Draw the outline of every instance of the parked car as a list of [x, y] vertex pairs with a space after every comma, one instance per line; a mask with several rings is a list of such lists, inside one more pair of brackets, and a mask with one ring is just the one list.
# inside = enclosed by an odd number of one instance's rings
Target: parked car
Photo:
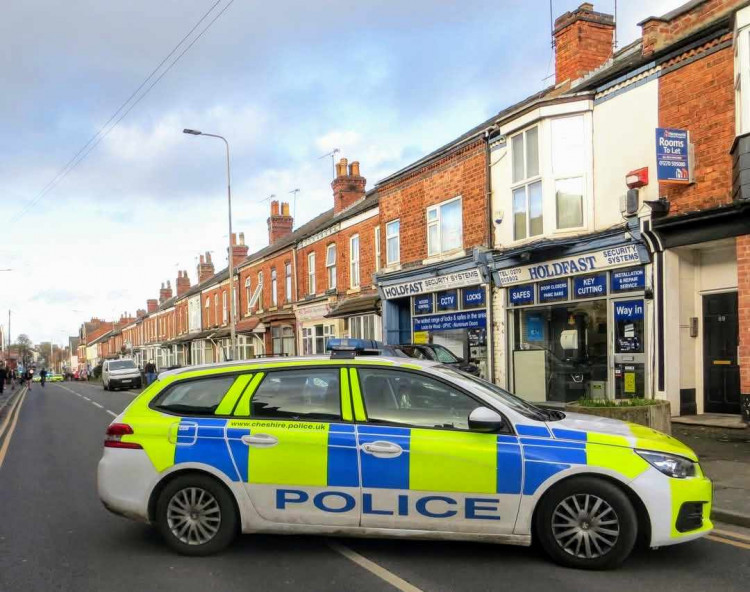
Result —
[[133, 360], [127, 359], [122, 359], [118, 360], [105, 360], [102, 367], [102, 383], [104, 390], [113, 390], [117, 388], [141, 388], [142, 384], [141, 374]]
[[376, 340], [353, 338], [333, 338], [328, 340], [326, 351], [343, 350], [350, 349], [366, 355], [380, 355], [392, 357], [408, 357], [405, 353], [399, 350], [394, 346], [388, 345]]
[[393, 346], [404, 353], [409, 357], [426, 360], [435, 361], [479, 377], [479, 367], [457, 356], [443, 345], [435, 344], [408, 344], [404, 345]]

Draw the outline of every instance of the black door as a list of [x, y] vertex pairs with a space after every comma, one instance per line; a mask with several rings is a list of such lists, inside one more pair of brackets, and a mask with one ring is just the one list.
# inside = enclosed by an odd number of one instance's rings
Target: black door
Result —
[[708, 413], [740, 413], [740, 376], [737, 356], [738, 350], [738, 298], [736, 292], [703, 296], [704, 353], [704, 410]]

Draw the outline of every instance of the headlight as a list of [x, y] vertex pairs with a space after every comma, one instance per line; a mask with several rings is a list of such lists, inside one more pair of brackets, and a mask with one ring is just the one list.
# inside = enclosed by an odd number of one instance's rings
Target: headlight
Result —
[[688, 459], [680, 456], [664, 453], [640, 450], [635, 450], [635, 452], [655, 468], [669, 477], [682, 479], [696, 475], [695, 463]]

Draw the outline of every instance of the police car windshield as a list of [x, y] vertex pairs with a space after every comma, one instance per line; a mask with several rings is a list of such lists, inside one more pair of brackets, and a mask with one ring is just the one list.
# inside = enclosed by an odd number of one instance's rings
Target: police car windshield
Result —
[[[553, 418], [549, 413], [542, 409], [530, 404], [505, 390], [485, 380], [462, 371], [457, 370], [444, 366], [434, 368], [436, 371], [446, 375], [455, 380], [471, 382], [474, 388], [487, 395], [502, 402], [504, 404], [526, 417], [539, 421], [548, 421]], [[553, 419], [561, 419], [562, 417], [555, 417]]]

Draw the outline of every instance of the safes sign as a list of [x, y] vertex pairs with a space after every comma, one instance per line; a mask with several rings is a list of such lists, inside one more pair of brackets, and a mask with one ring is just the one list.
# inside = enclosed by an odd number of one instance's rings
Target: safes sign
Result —
[[635, 245], [624, 245], [585, 254], [541, 263], [498, 270], [499, 285], [504, 286], [568, 276], [586, 274], [607, 269], [637, 264], [641, 262], [638, 250]]

